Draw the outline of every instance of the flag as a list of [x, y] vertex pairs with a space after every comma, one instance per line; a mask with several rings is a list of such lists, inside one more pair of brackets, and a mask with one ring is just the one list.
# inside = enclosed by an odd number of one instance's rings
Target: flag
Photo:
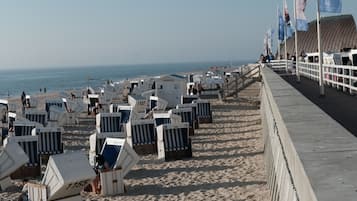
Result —
[[290, 23], [290, 16], [288, 10], [287, 4], [286, 0], [284, 0], [284, 11], [285, 23], [288, 23], [286, 24]]
[[268, 32], [268, 50], [270, 53], [273, 48], [273, 41], [274, 29], [269, 29]]
[[280, 11], [279, 9], [279, 17], [278, 15], [279, 21], [279, 28], [278, 35], [278, 39], [282, 41], [284, 40], [284, 20]]
[[308, 29], [308, 24], [307, 19], [305, 15], [306, 1], [308, 0], [296, 0], [296, 6], [295, 4], [296, 14], [296, 29], [299, 31], [307, 31]]
[[269, 54], [268, 50], [269, 52], [268, 41], [268, 33], [265, 33], [264, 38], [264, 51], [263, 49], [264, 53], [264, 57], [265, 56]]
[[284, 14], [286, 26], [286, 34], [287, 38], [288, 38], [292, 37], [293, 33], [293, 29], [291, 25], [290, 16], [289, 14], [286, 0], [284, 0]]
[[287, 38], [288, 38], [292, 37], [294, 32], [294, 28], [292, 27], [290, 23], [288, 25], [287, 23], [286, 34]]
[[320, 0], [320, 4], [319, 8], [320, 12], [339, 13], [343, 12], [342, 11], [342, 1], [340, 0]]

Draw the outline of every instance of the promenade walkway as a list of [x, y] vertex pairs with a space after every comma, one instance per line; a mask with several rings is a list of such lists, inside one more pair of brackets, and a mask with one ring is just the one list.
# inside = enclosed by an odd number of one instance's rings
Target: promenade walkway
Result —
[[290, 75], [285, 75], [281, 77], [285, 80], [295, 88], [307, 98], [319, 107], [325, 112], [338, 122], [350, 132], [355, 136], [357, 136], [357, 97], [348, 94], [338, 90], [335, 88], [325, 87], [325, 97], [319, 97], [319, 87], [318, 82], [307, 79], [308, 78], [301, 77], [301, 82], [299, 83], [296, 82], [296, 76]]

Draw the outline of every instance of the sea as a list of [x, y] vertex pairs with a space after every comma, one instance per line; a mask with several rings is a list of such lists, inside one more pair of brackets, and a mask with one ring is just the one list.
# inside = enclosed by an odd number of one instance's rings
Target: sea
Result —
[[128, 79], [147, 76], [153, 76], [187, 72], [206, 71], [211, 67], [217, 66], [221, 67], [223, 66], [230, 67], [234, 66], [237, 67], [248, 63], [252, 63], [254, 61], [234, 61], [230, 62], [219, 61], [215, 62], [202, 62], [180, 63], [154, 64], [121, 65], [103, 66], [75, 67], [24, 69], [0, 70], [0, 98], [20, 96], [23, 90], [27, 94], [32, 94], [43, 93], [45, 88], [47, 93], [57, 91], [75, 90], [84, 88], [90, 86], [94, 88], [102, 86], [109, 80], [115, 82], [119, 82]]

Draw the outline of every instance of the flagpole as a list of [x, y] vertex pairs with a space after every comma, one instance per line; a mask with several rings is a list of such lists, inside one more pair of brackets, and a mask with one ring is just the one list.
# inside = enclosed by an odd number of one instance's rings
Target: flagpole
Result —
[[286, 7], [284, 0], [283, 1], [283, 9], [284, 13], [283, 11], [284, 17], [284, 46], [285, 52], [286, 68], [286, 73], [288, 73], [288, 65], [287, 50], [287, 43], [286, 45], [287, 37], [287, 24], [285, 18], [285, 5]]
[[295, 54], [296, 66], [296, 70], [297, 82], [300, 82], [299, 64], [299, 58], [298, 54], [299, 56], [298, 49], [298, 37], [297, 20], [297, 15], [296, 8], [297, 8], [296, 4], [296, 0], [294, 0], [294, 10], [295, 26]]
[[277, 29], [278, 31], [276, 35], [277, 35], [277, 58], [275, 59], [279, 60], [278, 59], [280, 60], [281, 59], [280, 56], [280, 47], [279, 32], [279, 7], [277, 4], [277, 14], [278, 20], [277, 27], [278, 27]]
[[319, 0], [317, 0], [317, 32], [318, 42], [319, 60], [319, 80], [320, 96], [325, 96], [324, 84], [323, 75], [324, 75], [323, 68], [323, 56], [322, 49], [321, 38], [321, 34], [320, 15], [320, 4]]

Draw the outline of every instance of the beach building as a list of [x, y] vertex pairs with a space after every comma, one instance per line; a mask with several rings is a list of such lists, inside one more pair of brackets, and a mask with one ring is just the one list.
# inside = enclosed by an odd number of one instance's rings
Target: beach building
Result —
[[176, 105], [181, 103], [181, 95], [185, 95], [186, 93], [186, 78], [182, 76], [178, 75], [166, 75], [156, 79], [155, 88], [155, 96], [156, 96], [167, 101], [168, 102], [167, 107], [172, 108], [174, 108]]
[[[320, 22], [321, 24], [321, 40], [323, 41], [322, 46], [323, 51], [328, 52], [339, 52], [348, 49], [356, 49], [357, 45], [357, 31], [355, 21], [352, 15], [340, 15], [338, 16], [330, 16], [321, 18]], [[297, 52], [300, 54], [302, 52], [309, 53], [316, 52], [318, 47], [317, 40], [317, 30], [316, 19], [308, 24], [308, 31], [305, 32], [301, 31], [298, 32], [298, 41], [299, 43]], [[295, 37], [294, 35], [287, 40], [287, 53], [292, 56], [295, 52]], [[280, 48], [280, 54], [285, 55], [284, 43], [281, 43]]]

